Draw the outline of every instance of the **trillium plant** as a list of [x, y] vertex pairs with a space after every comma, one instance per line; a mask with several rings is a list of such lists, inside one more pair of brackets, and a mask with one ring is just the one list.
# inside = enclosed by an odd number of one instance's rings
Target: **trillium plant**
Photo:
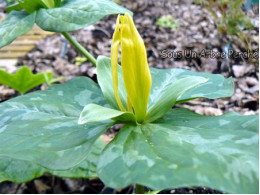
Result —
[[[212, 99], [232, 96], [234, 89], [232, 78], [226, 79], [220, 75], [201, 73], [180, 69], [161, 69], [149, 68], [144, 43], [135, 26], [131, 15], [126, 12], [123, 16], [118, 16], [111, 46], [111, 59], [102, 55], [96, 59], [98, 84], [86, 77], [76, 77], [65, 84], [55, 85], [44, 91], [33, 92], [10, 100], [0, 104], [0, 181], [25, 182], [47, 173], [62, 177], [79, 178], [100, 178], [106, 186], [117, 189], [122, 188], [135, 184], [137, 193], [144, 193], [144, 187], [154, 190], [172, 189], [180, 187], [203, 186], [212, 188], [229, 193], [258, 193], [259, 182], [258, 169], [258, 116], [243, 116], [235, 112], [227, 113], [221, 116], [203, 116], [186, 109], [174, 106], [196, 98], [208, 98]], [[110, 144], [105, 145], [99, 137], [116, 124], [124, 124]], [[118, 54], [121, 47], [121, 65], [118, 65]]]

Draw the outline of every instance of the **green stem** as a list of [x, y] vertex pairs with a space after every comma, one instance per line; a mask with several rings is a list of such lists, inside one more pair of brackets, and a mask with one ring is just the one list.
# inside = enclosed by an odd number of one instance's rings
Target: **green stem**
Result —
[[144, 194], [145, 193], [145, 189], [144, 186], [136, 184], [136, 188], [135, 193], [138, 194]]
[[95, 66], [96, 66], [96, 60], [82, 45], [78, 42], [67, 32], [62, 32], [61, 34], [77, 49], [83, 56]]

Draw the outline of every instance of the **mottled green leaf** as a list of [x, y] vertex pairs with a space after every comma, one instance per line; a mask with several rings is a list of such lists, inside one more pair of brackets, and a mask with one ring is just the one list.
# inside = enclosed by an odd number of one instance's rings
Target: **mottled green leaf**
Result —
[[8, 15], [0, 24], [0, 48], [1, 48], [9, 44], [14, 41], [17, 37], [26, 33], [33, 27], [35, 20], [35, 18], [36, 14], [34, 13], [30, 14], [30, 15], [25, 12], [21, 11], [12, 11], [12, 12], [8, 14]]
[[29, 67], [25, 66], [24, 66], [18, 70], [15, 74], [11, 74], [3, 70], [0, 70], [0, 84], [2, 84], [10, 87], [14, 89], [20, 93], [21, 94], [23, 94], [32, 89], [46, 82], [46, 77], [47, 79], [47, 80], [51, 80], [53, 76], [53, 74], [52, 72], [44, 73], [33, 74]]
[[208, 81], [204, 77], [190, 76], [191, 77], [187, 77], [179, 79], [175, 81], [165, 89], [160, 91], [160, 92], [161, 93], [156, 95], [156, 101], [152, 98], [153, 104], [150, 104], [150, 107], [148, 107], [148, 112], [146, 118], [146, 122], [151, 122], [161, 117], [170, 110], [175, 105], [178, 98], [187, 91], [200, 85]]
[[78, 125], [78, 120], [80, 113], [85, 105], [92, 103], [101, 105], [105, 105], [105, 103], [98, 85], [88, 78], [80, 77], [72, 80], [65, 84], [54, 86], [45, 91], [40, 91], [32, 93], [16, 98], [10, 100], [0, 104], [0, 157], [6, 157], [33, 162], [50, 169], [59, 170], [71, 168], [86, 158], [95, 140], [113, 124], [108, 121], [100, 123], [94, 123], [87, 125]]
[[18, 183], [21, 183], [29, 181], [35, 178], [39, 177], [44, 174], [44, 169], [34, 163], [26, 161], [14, 159], [9, 157], [0, 157], [0, 182], [6, 181], [10, 181]]
[[108, 0], [97, 0], [99, 1], [93, 0], [66, 0], [61, 7], [56, 8], [52, 9], [40, 9], [37, 13], [36, 19], [36, 23], [43, 29], [48, 31], [59, 32], [64, 32], [77, 30], [95, 23], [107, 15], [123, 13], [128, 12], [130, 13], [130, 11], [118, 5], [112, 1]]
[[23, 183], [29, 181], [33, 179], [41, 176], [45, 173], [49, 173], [56, 176], [60, 177], [75, 178], [92, 178], [97, 177], [96, 168], [97, 161], [100, 154], [105, 146], [104, 142], [100, 139], [98, 139], [93, 146], [90, 153], [85, 160], [80, 163], [74, 167], [67, 170], [57, 171], [49, 170], [42, 167], [34, 163], [27, 161], [20, 160], [14, 159], [7, 157], [0, 157], [0, 182], [6, 181], [10, 181], [18, 183]]
[[[259, 173], [258, 120], [258, 116], [245, 116], [236, 115], [236, 120], [233, 120], [234, 113], [216, 117], [200, 116], [201, 121], [197, 115], [197, 121], [194, 120], [194, 114], [189, 111], [174, 109], [172, 115], [177, 115], [177, 113], [185, 113], [185, 119], [180, 117], [175, 125], [175, 118], [169, 117], [153, 124], [147, 124], [139, 126], [134, 126], [128, 125], [119, 131], [119, 133], [111, 143], [106, 147], [99, 160], [98, 165], [98, 173], [103, 182], [107, 185], [114, 188], [122, 188], [134, 183], [147, 186], [153, 189], [161, 189], [196, 186], [203, 186], [213, 188], [224, 192], [233, 193], [258, 193], [259, 185]], [[248, 121], [254, 122], [253, 127]], [[241, 121], [239, 124], [237, 120]]]
[[174, 126], [180, 126], [205, 128], [208, 129], [216, 127], [220, 127], [224, 129], [230, 129], [234, 130], [239, 129], [244, 129], [250, 131], [254, 131], [258, 133], [258, 128], [259, 124], [258, 123], [259, 119], [258, 116], [254, 116], [250, 115], [242, 116], [238, 113], [234, 112], [230, 112], [220, 116], [202, 116], [194, 112], [187, 109], [173, 109], [172, 111], [167, 113], [161, 120], [156, 121], [156, 123], [164, 124], [170, 124]]
[[135, 122], [136, 120], [136, 119], [133, 113], [127, 112], [125, 112], [109, 108], [94, 104], [88, 104], [87, 107], [86, 105], [80, 115], [78, 123], [80, 124], [84, 124], [96, 122], [113, 119], [116, 120], [118, 120], [122, 122], [125, 121], [129, 122], [130, 121]]
[[149, 107], [158, 100], [158, 96], [167, 88], [175, 81], [184, 77], [197, 76], [205, 78], [209, 80], [203, 84], [191, 89], [186, 92], [180, 97], [178, 99], [178, 103], [184, 102], [193, 99], [202, 97], [206, 98], [213, 99], [232, 96], [234, 89], [234, 85], [232, 77], [225, 79], [222, 75], [216, 74], [212, 74], [196, 72], [186, 70], [182, 69], [159, 69], [151, 68], [153, 83], [150, 98]]
[[96, 169], [96, 167], [98, 160], [99, 157], [105, 147], [105, 143], [100, 139], [98, 139], [93, 146], [92, 145], [91, 151], [88, 155], [87, 158], [74, 167], [70, 169], [66, 170], [56, 171], [47, 170], [47, 172], [59, 177], [74, 178], [96, 178], [98, 177]]

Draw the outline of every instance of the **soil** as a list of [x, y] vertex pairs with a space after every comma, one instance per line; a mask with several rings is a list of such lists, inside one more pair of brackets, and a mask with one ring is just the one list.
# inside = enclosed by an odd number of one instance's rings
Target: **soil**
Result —
[[[147, 50], [149, 66], [160, 68], [182, 68], [195, 71], [221, 74], [226, 77], [233, 76], [236, 88], [234, 95], [230, 98], [226, 98], [214, 100], [200, 99], [191, 101], [179, 106], [191, 109], [200, 114], [207, 115], [219, 115], [231, 111], [235, 111], [244, 115], [259, 114], [259, 84], [258, 61], [253, 63], [246, 59], [240, 58], [216, 58], [196, 57], [192, 58], [182, 57], [174, 59], [169, 57], [163, 58], [163, 50], [169, 55], [173, 52], [189, 50], [199, 53], [204, 50], [211, 50], [217, 52], [223, 52], [226, 46], [231, 43], [231, 37], [227, 35], [223, 35], [219, 34], [213, 20], [212, 16], [204, 9], [190, 0], [161, 1], [149, 0], [143, 0], [133, 1], [121, 0], [122, 5], [128, 8], [134, 12], [134, 20], [139, 31], [144, 40]], [[34, 49], [23, 58], [19, 59], [18, 66], [27, 65], [35, 72], [52, 71], [56, 77], [63, 76], [67, 76], [63, 82], [77, 76], [87, 76], [96, 81], [96, 68], [91, 66], [90, 62], [85, 62], [79, 66], [74, 65], [77, 61], [77, 57], [82, 56], [59, 34], [41, 40]], [[104, 187], [101, 181], [97, 180], [73, 179], [64, 179], [46, 175], [25, 184], [16, 184], [9, 182], [4, 182], [0, 184], [0, 193], [132, 193], [132, 187], [117, 191]], [[110, 50], [112, 34], [115, 26], [116, 16], [109, 16], [94, 25], [75, 32], [71, 33], [77, 40], [95, 56], [101, 55], [110, 56]], [[256, 26], [254, 30], [244, 32], [253, 39], [252, 46], [256, 52], [258, 49], [259, 35], [258, 26], [258, 6], [248, 12], [248, 16]], [[211, 189], [200, 187], [193, 188], [183, 188], [165, 191], [160, 192], [173, 194], [180, 193], [194, 194], [199, 193], [208, 194], [222, 193]], [[174, 29], [161, 27], [155, 24], [158, 18], [167, 15], [171, 15], [179, 27]], [[0, 102], [7, 100], [18, 95], [11, 89], [0, 85]], [[233, 49], [237, 52], [246, 51], [235, 38], [232, 42]], [[113, 134], [117, 130], [110, 130]], [[41, 89], [47, 88], [43, 85]]]
[[[44, 193], [51, 194], [66, 194], [70, 193], [81, 194], [100, 194], [98, 193], [105, 194], [132, 194], [133, 190], [133, 186], [124, 189], [116, 190], [111, 188], [105, 187], [101, 181], [97, 179], [88, 180], [84, 179], [62, 179], [47, 175], [40, 178], [34, 180], [30, 182], [22, 184], [15, 184], [10, 182], [6, 182], [0, 183], [0, 193], [3, 194], [11, 193], [14, 194], [40, 194]], [[199, 187], [192, 187], [190, 188], [179, 188], [171, 190], [165, 190], [160, 192], [159, 194], [222, 194], [222, 192], [214, 190], [209, 188]], [[149, 188], [145, 190], [150, 190]]]

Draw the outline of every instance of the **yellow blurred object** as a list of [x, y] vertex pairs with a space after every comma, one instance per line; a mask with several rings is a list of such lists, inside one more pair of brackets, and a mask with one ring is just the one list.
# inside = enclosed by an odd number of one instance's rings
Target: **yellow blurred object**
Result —
[[123, 106], [118, 93], [118, 59], [119, 47], [121, 44], [121, 56], [122, 68], [124, 83], [125, 88], [128, 96], [127, 99], [127, 111], [134, 113], [136, 117], [137, 122], [143, 122], [145, 118], [146, 114], [150, 91], [151, 90], [152, 82], [150, 71], [147, 60], [147, 56], [145, 46], [143, 41], [137, 30], [131, 17], [127, 12], [124, 16], [118, 16], [115, 31], [113, 37], [112, 45], [111, 50], [111, 60], [112, 68], [113, 84], [115, 97], [119, 107], [122, 111], [126, 111], [126, 108]]

